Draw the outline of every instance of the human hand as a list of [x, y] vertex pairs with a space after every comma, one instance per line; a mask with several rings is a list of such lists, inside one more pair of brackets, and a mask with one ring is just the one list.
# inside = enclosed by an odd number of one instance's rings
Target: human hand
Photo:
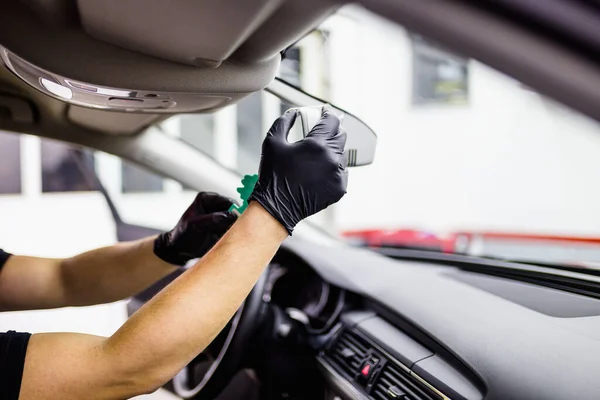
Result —
[[164, 261], [172, 264], [183, 265], [192, 259], [201, 257], [209, 251], [212, 247], [236, 220], [236, 215], [227, 209], [234, 203], [229, 199], [212, 192], [200, 192], [190, 206], [184, 213], [174, 228], [170, 231], [163, 233], [156, 238], [154, 244], [154, 253]]

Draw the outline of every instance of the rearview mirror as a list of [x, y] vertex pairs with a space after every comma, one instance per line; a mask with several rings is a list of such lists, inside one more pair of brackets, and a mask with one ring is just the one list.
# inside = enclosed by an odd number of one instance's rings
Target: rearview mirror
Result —
[[374, 160], [377, 137], [375, 133], [371, 128], [358, 118], [350, 113], [322, 100], [315, 97], [288, 83], [276, 77], [273, 82], [265, 88], [266, 91], [276, 96], [293, 107], [301, 107], [322, 106], [325, 104], [329, 104], [337, 115], [343, 115], [342, 125], [348, 136], [347, 137], [346, 149], [349, 153], [350, 161], [349, 166], [359, 166], [371, 164]]

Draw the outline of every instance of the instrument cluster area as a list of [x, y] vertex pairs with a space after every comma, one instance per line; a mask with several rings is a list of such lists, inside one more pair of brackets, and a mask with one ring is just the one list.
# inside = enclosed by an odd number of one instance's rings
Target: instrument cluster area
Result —
[[326, 282], [310, 268], [302, 265], [285, 265], [281, 263], [273, 263], [270, 267], [266, 285], [263, 295], [263, 301], [276, 306], [283, 310], [294, 319], [305, 325], [309, 333], [324, 332], [333, 326], [340, 314], [344, 306], [345, 292]]

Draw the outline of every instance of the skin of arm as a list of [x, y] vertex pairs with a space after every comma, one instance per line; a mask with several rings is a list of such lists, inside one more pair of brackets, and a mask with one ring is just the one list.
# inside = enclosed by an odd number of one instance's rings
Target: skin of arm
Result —
[[154, 391], [169, 380], [207, 346], [225, 326], [244, 300], [288, 233], [285, 228], [256, 202], [252, 202], [246, 211], [217, 244], [199, 261], [135, 313], [114, 335], [108, 338], [87, 335], [58, 333], [36, 334], [31, 337], [27, 352], [20, 396], [20, 400], [41, 399], [120, 399]]
[[15, 255], [10, 257], [2, 269], [0, 275], [0, 311], [8, 311], [57, 308], [67, 306], [83, 306], [117, 301], [131, 296], [141, 291], [153, 283], [177, 269], [174, 265], [164, 262], [153, 254], [154, 236], [137, 241], [126, 242], [86, 252], [70, 258], [62, 259], [41, 258]]

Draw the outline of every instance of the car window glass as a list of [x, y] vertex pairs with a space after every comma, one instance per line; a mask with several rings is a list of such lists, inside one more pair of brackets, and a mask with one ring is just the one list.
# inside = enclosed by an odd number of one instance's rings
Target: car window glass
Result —
[[21, 192], [21, 139], [19, 135], [0, 132], [0, 194], [17, 194]]
[[181, 139], [210, 156], [214, 156], [215, 139], [214, 136], [214, 120], [215, 118], [213, 114], [186, 114], [181, 116], [178, 118], [173, 118], [169, 123], [179, 124], [179, 131]]
[[[42, 186], [42, 192], [67, 192], [72, 191], [76, 192], [93, 190], [92, 184], [89, 178], [84, 175], [83, 169], [87, 168], [93, 171], [94, 167], [94, 159], [91, 151], [78, 148], [56, 141], [45, 139], [41, 141]], [[81, 163], [86, 166], [79, 165]]]
[[237, 170], [241, 172], [246, 171], [258, 171], [259, 161], [259, 155], [266, 128], [263, 124], [262, 115], [263, 102], [261, 93], [256, 93], [237, 103], [237, 143], [238, 147], [237, 154]]
[[[12, 157], [10, 166], [3, 165], [4, 157], [0, 158], [0, 173], [10, 173], [12, 178], [17, 182], [12, 185], [22, 188], [18, 194], [0, 194], [0, 217], [3, 222], [3, 229], [0, 229], [0, 246], [11, 252], [21, 252], [32, 255], [65, 256], [78, 251], [84, 251], [97, 245], [103, 245], [114, 242], [114, 229], [111, 229], [112, 220], [104, 199], [94, 183], [93, 175], [88, 175], [86, 171], [94, 172], [94, 151], [60, 142], [28, 135], [0, 132], [0, 140], [8, 145], [20, 143], [20, 157]], [[9, 158], [15, 155], [5, 154]]]
[[165, 230], [171, 229], [184, 211], [192, 201], [196, 192], [183, 187], [180, 183], [166, 178], [135, 164], [116, 156], [102, 152], [96, 150], [95, 155], [96, 162], [95, 166], [98, 178], [112, 200], [123, 222], [130, 224], [138, 225]]
[[144, 169], [137, 166], [130, 162], [122, 161], [121, 165], [122, 181], [122, 192], [125, 193], [148, 192], [162, 192], [164, 187], [163, 182], [163, 178]]
[[[344, 7], [289, 49], [281, 65], [279, 76], [306, 91], [351, 112], [373, 128], [379, 138], [373, 165], [351, 169], [347, 196], [343, 200], [316, 216], [313, 220], [329, 231], [348, 235], [356, 233], [363, 239], [374, 231], [380, 243], [399, 246], [436, 242], [436, 246], [486, 255], [559, 261], [571, 259], [600, 263], [600, 248], [590, 252], [582, 243], [579, 250], [572, 245], [551, 246], [543, 237], [557, 239], [600, 238], [600, 226], [595, 222], [600, 193], [591, 183], [600, 180], [600, 130], [597, 123], [539, 94], [517, 81], [475, 60], [467, 59], [452, 49], [418, 35], [358, 7]], [[213, 114], [212, 124], [184, 133], [169, 128], [181, 117], [175, 116], [162, 123], [163, 129], [202, 150], [224, 167], [244, 174], [257, 172], [261, 142], [270, 125], [288, 106], [267, 93], [259, 93]], [[205, 114], [190, 114], [186, 118], [206, 118]], [[401, 238], [405, 232], [411, 232], [409, 241]], [[497, 239], [498, 232], [511, 239]], [[524, 242], [522, 234], [536, 243]]]

